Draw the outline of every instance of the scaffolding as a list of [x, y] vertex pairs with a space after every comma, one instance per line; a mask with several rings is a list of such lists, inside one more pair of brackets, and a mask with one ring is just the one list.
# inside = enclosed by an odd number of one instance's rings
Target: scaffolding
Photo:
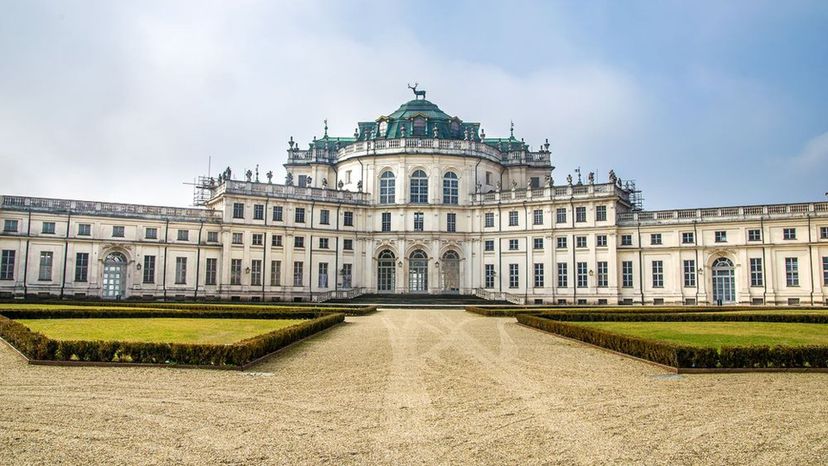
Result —
[[193, 186], [193, 201], [192, 205], [198, 207], [205, 206], [209, 200], [213, 197], [215, 189], [218, 187], [217, 181], [214, 177], [206, 176], [199, 176], [194, 179], [192, 183], [183, 183], [185, 184]]
[[641, 190], [637, 189], [636, 185], [635, 180], [624, 180], [623, 188], [629, 193], [629, 199], [631, 206], [632, 210], [637, 211], [642, 211], [643, 209], [644, 198], [643, 194]]

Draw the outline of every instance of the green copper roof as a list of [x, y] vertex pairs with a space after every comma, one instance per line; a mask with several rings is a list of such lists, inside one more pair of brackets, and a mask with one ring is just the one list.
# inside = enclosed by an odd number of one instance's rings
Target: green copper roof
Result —
[[448, 120], [452, 118], [438, 107], [438, 106], [427, 100], [414, 99], [402, 105], [394, 112], [387, 117], [390, 119], [408, 119], [420, 115], [431, 120]]

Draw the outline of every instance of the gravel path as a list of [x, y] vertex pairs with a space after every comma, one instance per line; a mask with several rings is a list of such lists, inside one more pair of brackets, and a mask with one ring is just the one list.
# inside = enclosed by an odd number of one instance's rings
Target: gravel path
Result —
[[8, 347], [0, 344], [0, 457], [3, 464], [63, 463], [315, 463], [424, 464], [447, 463], [695, 463], [828, 464], [828, 374], [752, 374], [675, 376], [655, 367], [523, 327], [510, 318], [487, 318], [458, 311], [383, 311], [370, 316], [349, 318], [346, 323], [290, 348], [245, 373], [202, 370], [112, 368], [71, 368], [28, 366]]

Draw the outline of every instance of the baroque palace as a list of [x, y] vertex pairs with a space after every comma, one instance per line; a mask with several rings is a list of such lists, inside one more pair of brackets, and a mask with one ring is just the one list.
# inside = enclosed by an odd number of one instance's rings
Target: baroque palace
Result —
[[352, 137], [332, 137], [325, 132], [304, 150], [290, 138], [284, 184], [265, 182], [248, 170], [239, 181], [229, 168], [216, 178], [202, 177], [197, 184], [196, 209], [4, 195], [0, 207], [0, 297], [98, 297], [116, 299], [205, 299], [319, 301], [350, 298], [362, 294], [467, 294], [519, 303], [574, 304], [828, 304], [828, 202], [643, 211], [636, 188], [610, 171], [607, 182], [596, 182], [594, 175], [554, 181], [548, 141], [534, 151], [513, 133], [506, 137], [488, 137], [480, 125], [444, 113], [414, 86], [415, 98], [388, 115], [359, 124]]

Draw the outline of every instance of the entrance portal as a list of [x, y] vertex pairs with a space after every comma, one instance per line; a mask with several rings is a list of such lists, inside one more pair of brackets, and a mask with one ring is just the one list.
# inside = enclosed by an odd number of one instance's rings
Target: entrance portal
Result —
[[126, 282], [126, 269], [127, 261], [125, 256], [119, 252], [112, 252], [106, 256], [104, 261], [103, 280], [103, 297], [111, 299], [119, 299], [125, 296]]
[[378, 292], [389, 292], [393, 293], [395, 290], [395, 258], [394, 253], [389, 250], [381, 252], [378, 259], [377, 288]]
[[726, 258], [720, 258], [715, 260], [712, 267], [712, 280], [713, 300], [716, 304], [720, 302], [724, 304], [735, 302], [735, 288], [734, 267], [732, 262]]
[[409, 260], [409, 292], [428, 292], [428, 258], [424, 251], [418, 249], [411, 253]]
[[443, 256], [441, 260], [441, 284], [443, 293], [455, 294], [460, 292], [460, 259], [458, 254], [454, 251], [447, 251]]

